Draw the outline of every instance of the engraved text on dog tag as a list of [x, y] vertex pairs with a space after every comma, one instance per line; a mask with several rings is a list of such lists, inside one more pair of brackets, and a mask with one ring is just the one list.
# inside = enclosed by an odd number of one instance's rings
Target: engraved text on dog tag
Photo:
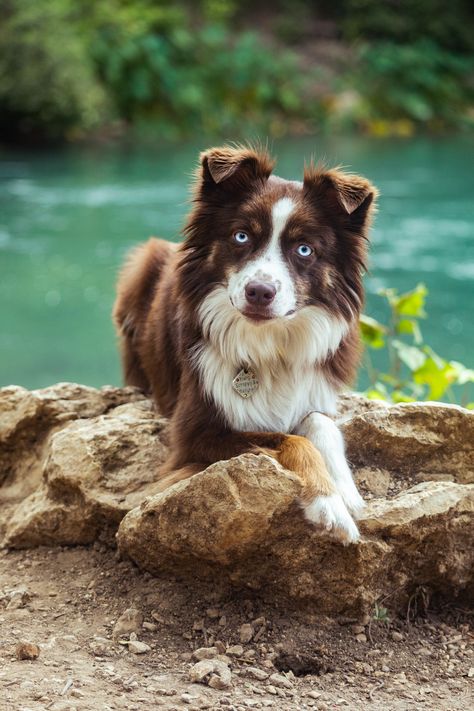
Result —
[[255, 391], [259, 385], [256, 375], [250, 368], [247, 369], [243, 368], [232, 381], [232, 386], [242, 398], [249, 398]]

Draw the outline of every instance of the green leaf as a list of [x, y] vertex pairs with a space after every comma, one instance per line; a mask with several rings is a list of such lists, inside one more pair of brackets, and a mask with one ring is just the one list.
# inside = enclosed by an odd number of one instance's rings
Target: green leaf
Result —
[[391, 397], [394, 403], [409, 402], [415, 402], [416, 398], [407, 394], [400, 390], [394, 390], [391, 395]]
[[465, 367], [462, 363], [455, 361], [450, 361], [450, 366], [454, 369], [456, 376], [456, 381], [459, 385], [463, 385], [469, 382], [474, 382], [474, 370]]
[[385, 339], [384, 337], [387, 331], [385, 326], [374, 319], [363, 314], [360, 317], [360, 331], [363, 342], [368, 346], [375, 349], [379, 349], [385, 346]]
[[426, 314], [424, 310], [425, 302], [425, 298], [428, 292], [427, 287], [423, 284], [418, 284], [416, 288], [413, 290], [393, 299], [392, 305], [397, 314], [403, 316], [410, 316], [418, 318], [425, 318]]
[[[428, 356], [422, 366], [413, 373], [413, 378], [415, 382], [428, 386], [429, 390], [427, 396], [427, 400], [439, 400], [450, 386], [456, 381], [456, 371], [452, 366], [434, 353]], [[427, 348], [426, 350], [432, 350]]]
[[427, 357], [425, 353], [417, 347], [408, 345], [395, 339], [391, 342], [400, 359], [412, 372], [420, 369], [423, 365]]
[[416, 344], [422, 344], [422, 337], [418, 322], [416, 320], [408, 319], [401, 319], [398, 323], [396, 327], [396, 331], [401, 334], [409, 334], [413, 336], [413, 339]]
[[363, 394], [369, 399], [378, 400], [390, 400], [387, 389], [383, 383], [377, 381], [372, 387], [367, 389]]

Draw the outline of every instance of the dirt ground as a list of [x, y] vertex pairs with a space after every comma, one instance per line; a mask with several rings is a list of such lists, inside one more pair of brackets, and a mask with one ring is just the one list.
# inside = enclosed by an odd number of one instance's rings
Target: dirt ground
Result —
[[[292, 611], [260, 601], [253, 593], [230, 591], [220, 586], [156, 578], [140, 573], [132, 564], [119, 560], [115, 551], [98, 544], [88, 548], [50, 549], [0, 553], [0, 711], [80, 710], [217, 709], [221, 711], [243, 711], [249, 709], [330, 709], [467, 711], [474, 703], [474, 669], [472, 611], [450, 605], [433, 611], [426, 596], [420, 595], [403, 618], [378, 610], [376, 619], [322, 619], [314, 613]], [[192, 652], [203, 647], [214, 647], [231, 669], [231, 688], [217, 689], [191, 681]], [[118, 619], [127, 608], [137, 608], [138, 626], [131, 645], [144, 653], [129, 651], [130, 633], [121, 638], [112, 632]], [[40, 646], [36, 660], [17, 659], [22, 641]]]

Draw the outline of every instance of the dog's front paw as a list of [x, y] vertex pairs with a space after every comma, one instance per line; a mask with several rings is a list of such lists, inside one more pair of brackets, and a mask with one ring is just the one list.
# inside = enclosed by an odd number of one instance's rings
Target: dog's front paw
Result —
[[355, 484], [352, 480], [345, 482], [340, 488], [341, 495], [346, 506], [350, 513], [357, 519], [361, 516], [366, 505], [365, 502], [359, 493]]
[[346, 545], [350, 543], [355, 543], [361, 538], [357, 527], [347, 509], [342, 497], [338, 494], [333, 494], [328, 496], [320, 496], [316, 498], [308, 505], [304, 508], [305, 516], [310, 522], [322, 527], [333, 534], [337, 538]]

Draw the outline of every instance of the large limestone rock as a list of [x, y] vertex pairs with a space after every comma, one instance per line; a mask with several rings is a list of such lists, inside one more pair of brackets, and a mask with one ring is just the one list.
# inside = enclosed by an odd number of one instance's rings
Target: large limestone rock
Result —
[[279, 597], [313, 605], [320, 612], [359, 614], [379, 600], [396, 609], [422, 589], [448, 596], [474, 593], [474, 412], [438, 403], [387, 406], [355, 396], [342, 397], [339, 421], [345, 433], [349, 458], [368, 505], [360, 524], [363, 537], [359, 544], [345, 547], [307, 524], [296, 502], [301, 488], [297, 478], [269, 457], [248, 454], [216, 465], [159, 493], [156, 473], [167, 452], [166, 421], [153, 412], [150, 402], [134, 389], [93, 388], [64, 384], [31, 393], [19, 387], [0, 390], [0, 534], [7, 547], [85, 544], [101, 538], [113, 544], [116, 532], [119, 549], [143, 569], [153, 573], [213, 577], [256, 590], [270, 598]]

